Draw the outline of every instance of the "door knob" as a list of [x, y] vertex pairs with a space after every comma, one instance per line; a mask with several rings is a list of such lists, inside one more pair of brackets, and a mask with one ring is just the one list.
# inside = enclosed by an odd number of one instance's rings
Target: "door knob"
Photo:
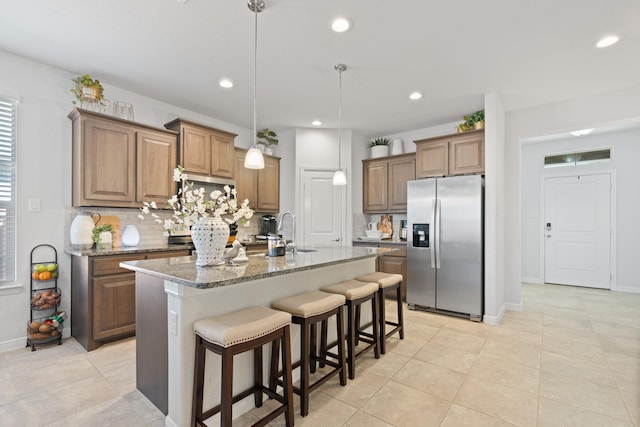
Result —
[[333, 240], [335, 242], [340, 242], [341, 239], [339, 237]]
[[549, 234], [546, 235], [547, 238], [551, 238], [553, 236]]

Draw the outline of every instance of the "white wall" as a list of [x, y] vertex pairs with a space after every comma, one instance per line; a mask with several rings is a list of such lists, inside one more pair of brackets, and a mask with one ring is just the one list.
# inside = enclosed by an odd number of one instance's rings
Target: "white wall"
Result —
[[[29, 305], [30, 251], [36, 244], [47, 243], [53, 245], [57, 250], [60, 267], [59, 285], [62, 292], [61, 309], [70, 312], [70, 257], [63, 252], [68, 240], [68, 227], [74, 214], [71, 204], [71, 122], [66, 116], [72, 109], [73, 96], [69, 91], [73, 84], [70, 79], [77, 75], [0, 51], [0, 95], [18, 99], [17, 196], [17, 281], [24, 286], [15, 290], [0, 290], [0, 325], [0, 351], [23, 347], [26, 342], [26, 326], [30, 314]], [[104, 81], [105, 96], [112, 101], [119, 100], [129, 101], [134, 104], [136, 121], [161, 128], [163, 124], [177, 117], [184, 118], [239, 134], [235, 141], [237, 146], [250, 147], [252, 130], [211, 118], [111, 86]], [[284, 170], [281, 174], [281, 192], [285, 206], [292, 206], [292, 201], [288, 195], [292, 193], [291, 166], [287, 159], [288, 153], [282, 152]], [[28, 199], [41, 199], [41, 211], [36, 213], [27, 212]], [[65, 324], [65, 335], [69, 334], [69, 319]]]
[[[562, 139], [524, 144], [522, 150], [522, 271], [523, 281], [542, 283], [544, 278], [541, 244], [543, 214], [540, 201], [542, 176], [575, 175], [596, 172], [613, 172], [615, 176], [615, 217], [613, 222], [616, 226], [616, 248], [617, 263], [612, 266], [615, 273], [616, 288], [620, 289], [640, 291], [640, 265], [634, 255], [637, 251], [637, 236], [640, 236], [640, 224], [637, 220], [637, 212], [640, 212], [640, 193], [637, 188], [639, 180], [637, 173], [637, 160], [640, 156], [640, 128], [578, 137], [568, 136]], [[549, 154], [612, 147], [612, 159], [608, 162], [553, 168], [543, 168], [544, 156]]]
[[615, 124], [640, 121], [640, 85], [623, 90], [576, 99], [519, 111], [510, 112], [506, 114], [505, 177], [505, 215], [507, 219], [505, 233], [505, 298], [508, 303], [520, 304], [519, 291], [522, 272], [520, 268], [512, 268], [520, 265], [521, 249], [521, 203], [520, 199], [521, 189], [520, 183], [521, 169], [521, 140], [529, 138], [550, 135], [573, 130], [594, 127], [610, 126]]

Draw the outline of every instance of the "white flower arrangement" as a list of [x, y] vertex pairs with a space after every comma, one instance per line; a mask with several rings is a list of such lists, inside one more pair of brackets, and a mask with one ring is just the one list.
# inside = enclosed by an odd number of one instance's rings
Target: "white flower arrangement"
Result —
[[245, 199], [238, 205], [235, 189], [231, 190], [228, 185], [224, 185], [224, 192], [217, 190], [206, 194], [204, 188], [193, 189], [195, 183], [189, 182], [183, 167], [179, 165], [174, 169], [173, 180], [181, 183], [177, 195], [173, 195], [167, 202], [167, 207], [173, 210], [172, 219], [163, 220], [150, 210], [158, 208], [156, 202], [144, 202], [139, 217], [144, 220], [145, 215], [151, 215], [157, 223], [163, 224], [165, 231], [163, 235], [167, 236], [175, 230], [177, 225], [181, 228], [191, 226], [202, 217], [221, 217], [229, 224], [236, 224], [248, 226], [254, 212], [248, 205], [250, 200]]

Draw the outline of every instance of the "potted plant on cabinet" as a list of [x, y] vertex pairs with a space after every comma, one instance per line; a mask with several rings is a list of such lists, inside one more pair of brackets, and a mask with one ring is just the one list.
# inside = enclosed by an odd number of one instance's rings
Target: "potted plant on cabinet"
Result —
[[388, 138], [376, 138], [371, 141], [369, 145], [371, 149], [371, 158], [385, 157], [389, 155], [389, 146], [391, 142]]
[[273, 150], [270, 146], [278, 144], [278, 138], [276, 132], [273, 131], [267, 128], [261, 130], [256, 133], [257, 138], [257, 143], [264, 146], [264, 153], [268, 155], [273, 155]]
[[484, 110], [479, 110], [469, 115], [463, 116], [464, 122], [459, 124], [457, 128], [459, 132], [465, 132], [473, 129], [477, 130], [484, 129]]
[[81, 108], [89, 108], [96, 111], [100, 111], [100, 107], [107, 107], [107, 101], [104, 96], [104, 89], [99, 80], [91, 78], [92, 77], [88, 74], [77, 77], [71, 80], [77, 85], [70, 90], [75, 96], [77, 101], [72, 101], [75, 106], [78, 100]]

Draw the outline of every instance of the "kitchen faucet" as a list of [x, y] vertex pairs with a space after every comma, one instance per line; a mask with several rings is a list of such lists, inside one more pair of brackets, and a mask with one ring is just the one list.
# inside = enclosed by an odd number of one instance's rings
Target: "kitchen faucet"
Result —
[[[296, 225], [295, 220], [295, 216], [293, 212], [289, 210], [283, 212], [280, 216], [277, 228], [277, 230], [280, 234], [283, 228], [283, 222], [284, 218], [287, 214], [291, 216], [292, 220], [292, 238], [290, 243], [285, 245], [288, 246], [286, 247], [292, 248], [292, 252], [295, 253], [296, 249], [295, 238], [295, 231]], [[286, 243], [286, 238], [285, 241]]]

